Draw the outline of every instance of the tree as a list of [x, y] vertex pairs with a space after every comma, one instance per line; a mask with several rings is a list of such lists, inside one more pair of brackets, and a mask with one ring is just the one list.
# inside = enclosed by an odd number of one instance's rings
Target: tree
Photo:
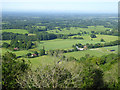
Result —
[[29, 41], [27, 43], [26, 49], [30, 49], [32, 47], [32, 43], [33, 42]]
[[68, 70], [55, 64], [55, 65], [51, 67], [52, 66], [47, 65], [47, 66], [40, 67], [34, 71], [32, 70], [31, 69], [30, 73], [27, 73], [25, 74], [23, 80], [24, 78], [23, 82], [21, 79], [21, 83], [24, 89], [25, 88], [29, 88], [27, 87], [36, 89], [39, 88], [64, 88], [73, 86], [71, 82], [72, 75], [71, 74]]
[[43, 49], [40, 50], [40, 56], [45, 55], [45, 51], [43, 46]]
[[101, 42], [105, 42], [103, 38], [101, 38], [100, 42], [101, 40]]
[[8, 43], [4, 42], [2, 45], [2, 47], [7, 48], [10, 46]]
[[23, 75], [27, 70], [29, 68], [29, 64], [24, 61], [26, 60], [21, 59], [23, 60], [18, 60], [15, 54], [14, 54], [10, 52], [6, 52], [3, 56], [2, 61], [2, 88], [8, 90], [6, 89], [14, 88], [18, 88], [19, 87], [20, 89], [20, 85], [17, 81], [18, 78], [22, 76], [23, 76]]
[[37, 51], [33, 52], [38, 56], [39, 53]]
[[91, 38], [95, 38], [98, 37], [94, 34], [91, 34], [90, 36]]
[[91, 33], [95, 33], [95, 31], [91, 31]]
[[28, 57], [32, 55], [31, 53], [27, 53], [26, 56], [28, 56]]

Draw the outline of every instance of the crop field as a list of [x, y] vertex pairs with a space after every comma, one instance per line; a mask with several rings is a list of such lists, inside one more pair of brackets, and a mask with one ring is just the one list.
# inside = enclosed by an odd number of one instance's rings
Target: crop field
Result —
[[109, 29], [111, 28], [106, 28], [103, 26], [95, 26], [97, 27], [93, 26], [88, 26], [88, 28], [80, 28], [76, 27], [78, 28], [72, 27], [71, 26], [70, 30], [67, 30], [67, 28], [61, 29], [61, 31], [60, 31], [57, 29], [51, 30], [46, 32], [58, 34], [71, 34], [69, 33], [73, 34], [80, 33], [78, 32], [84, 31], [88, 32], [95, 31], [99, 31], [97, 32], [102, 31], [104, 31], [108, 29]]
[[44, 46], [46, 50], [61, 49], [68, 49], [73, 47], [71, 46], [77, 43], [81, 43], [84, 44], [88, 43], [92, 44], [90, 43], [94, 44], [97, 43], [101, 43], [100, 40], [102, 37], [106, 42], [115, 41], [113, 40], [118, 40], [118, 37], [117, 36], [103, 35], [97, 35], [97, 38], [94, 38], [92, 41], [90, 37], [91, 36], [85, 35], [87, 36], [81, 36], [85, 39], [84, 40], [78, 39], [60, 39], [50, 40], [46, 41], [48, 40], [44, 41], [41, 41], [39, 45], [38, 44], [38, 49], [42, 49], [43, 47]]
[[[87, 54], [89, 54], [91, 56], [95, 56], [99, 57], [103, 55], [106, 55], [112, 53], [116, 53], [117, 55], [118, 51], [118, 46], [112, 46], [110, 47], [105, 47], [96, 49], [92, 49], [83, 51], [79, 51], [67, 53], [64, 53], [65, 56], [70, 57], [76, 57], [74, 58], [79, 59]], [[111, 52], [112, 51], [109, 50], [116, 50]]]
[[23, 29], [4, 29], [6, 30], [2, 30], [2, 32], [10, 32], [15, 33], [24, 34], [28, 33], [28, 31]]

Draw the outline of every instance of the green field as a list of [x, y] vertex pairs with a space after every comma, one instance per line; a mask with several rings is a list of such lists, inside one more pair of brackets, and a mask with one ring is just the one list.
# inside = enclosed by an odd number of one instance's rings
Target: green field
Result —
[[86, 35], [82, 36], [78, 35], [73, 35], [75, 36], [71, 36], [68, 38], [79, 37], [83, 37], [85, 41], [86, 40], [92, 41], [90, 40], [93, 39], [95, 43], [96, 42], [97, 42], [101, 40], [102, 37], [105, 41], [106, 42], [108, 42], [118, 40], [118, 36], [106, 35], [97, 35], [96, 34], [97, 38], [91, 38], [90, 35]]
[[40, 66], [49, 65], [54, 65], [56, 63], [58, 63], [56, 62], [60, 59], [46, 55], [42, 56], [34, 58], [24, 58], [30, 61], [32, 65], [32, 69], [34, 69]]
[[73, 39], [55, 39], [55, 40], [41, 41], [39, 45], [38, 44], [38, 49], [42, 49], [44, 45], [45, 49], [45, 50], [49, 50], [60, 49], [68, 49], [73, 47], [71, 46], [77, 43], [84, 43], [82, 44], [89, 43], [97, 43], [100, 41], [96, 42], [87, 40]]
[[4, 42], [9, 43], [10, 43], [11, 40], [0, 40], [0, 44], [1, 46]]
[[[65, 29], [67, 28], [61, 29], [61, 31], [60, 31], [57, 29], [51, 30], [46, 32], [58, 34], [69, 34], [71, 33], [72, 34], [76, 34], [82, 31], [90, 32], [93, 31], [99, 31], [97, 32], [102, 31], [106, 31], [104, 30], [109, 29], [111, 28], [106, 28], [103, 26], [95, 26], [97, 27], [93, 26], [88, 26], [88, 28], [80, 28], [76, 27], [78, 28], [72, 27], [71, 26], [70, 30]], [[58, 33], [56, 33], [57, 30]]]
[[[99, 57], [103, 55], [106, 55], [112, 53], [116, 53], [117, 55], [118, 51], [118, 46], [112, 46], [110, 47], [106, 47], [95, 49], [87, 50], [83, 51], [79, 51], [67, 53], [64, 53], [65, 56], [70, 57], [76, 57], [74, 58], [79, 59], [87, 54], [92, 55], [90, 56], [95, 56]], [[116, 50], [112, 52], [109, 51], [112, 50]]]
[[24, 50], [18, 51], [14, 51], [4, 48], [0, 48], [1, 52], [2, 50], [2, 54], [3, 54], [8, 51], [16, 54], [16, 56], [24, 56], [28, 53], [35, 53], [33, 52], [38, 50], [34, 49]]
[[28, 31], [23, 29], [4, 29], [6, 30], [2, 30], [2, 32], [10, 32], [15, 33], [24, 34], [28, 33]]
[[97, 43], [101, 43], [100, 40], [102, 38], [107, 42], [118, 40], [118, 37], [117, 36], [103, 35], [97, 35], [97, 38], [94, 38], [92, 41], [90, 37], [91, 36], [85, 35], [87, 36], [81, 36], [85, 39], [84, 40], [76, 39], [60, 39], [50, 40], [46, 41], [48, 40], [44, 41], [41, 41], [39, 45], [38, 44], [38, 49], [42, 49], [43, 47], [44, 46], [46, 50], [57, 49], [68, 49], [73, 47], [71, 46], [77, 43], [81, 43], [84, 44], [88, 43], [92, 44], [90, 43], [94, 44]]

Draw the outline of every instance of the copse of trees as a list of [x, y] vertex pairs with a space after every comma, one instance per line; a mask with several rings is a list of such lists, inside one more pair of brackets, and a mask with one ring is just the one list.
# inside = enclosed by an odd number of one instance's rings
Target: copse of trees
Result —
[[6, 48], [10, 48], [10, 49], [14, 50], [14, 48], [16, 48], [20, 50], [23, 49], [28, 49], [26, 50], [33, 48], [31, 47], [35, 44], [32, 43], [32, 41], [18, 40], [13, 40], [15, 39], [11, 40], [10, 44], [9, 44], [5, 42], [2, 44], [2, 47]]
[[73, 37], [73, 39], [85, 39], [82, 37]]
[[29, 40], [33, 41], [37, 41], [38, 39], [41, 40], [47, 40], [56, 39], [57, 37], [57, 35], [53, 34], [52, 34], [45, 32], [36, 33], [36, 35], [30, 36], [29, 36], [25, 34], [20, 34], [8, 32], [3, 32], [2, 35], [2, 40], [13, 40], [11, 39], [24, 40], [29, 41]]
[[98, 37], [94, 34], [91, 34], [90, 37], [92, 38], [96, 38]]
[[7, 48], [11, 45], [5, 42], [2, 44], [2, 47]]

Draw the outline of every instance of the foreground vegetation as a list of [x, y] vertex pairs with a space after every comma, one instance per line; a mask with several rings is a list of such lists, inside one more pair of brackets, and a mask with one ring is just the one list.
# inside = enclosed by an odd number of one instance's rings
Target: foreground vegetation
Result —
[[[31, 66], [30, 63], [27, 62], [29, 61], [17, 59], [15, 54], [13, 54], [8, 52], [3, 56], [2, 75], [2, 80], [3, 87], [4, 89], [13, 88], [55, 88], [93, 88], [97, 89], [104, 88], [112, 88], [117, 89], [119, 88], [118, 79], [118, 73], [115, 71], [118, 71], [117, 60], [118, 59], [117, 54], [112, 54], [100, 57], [93, 57], [89, 56], [84, 57], [84, 62], [82, 59], [79, 63], [74, 60], [75, 59], [71, 60], [68, 59], [67, 61], [63, 59], [63, 61], [61, 64], [55, 63], [51, 66], [52, 65], [46, 65], [41, 67], [41, 65], [36, 69], [35, 70], [31, 70]], [[70, 67], [69, 65], [73, 64]], [[17, 69], [16, 67], [17, 64]], [[108, 75], [109, 72], [109, 77]], [[113, 75], [114, 72], [114, 77]], [[67, 64], [68, 66], [66, 66]], [[12, 73], [11, 71], [12, 69]], [[113, 67], [115, 68], [112, 68]]]

